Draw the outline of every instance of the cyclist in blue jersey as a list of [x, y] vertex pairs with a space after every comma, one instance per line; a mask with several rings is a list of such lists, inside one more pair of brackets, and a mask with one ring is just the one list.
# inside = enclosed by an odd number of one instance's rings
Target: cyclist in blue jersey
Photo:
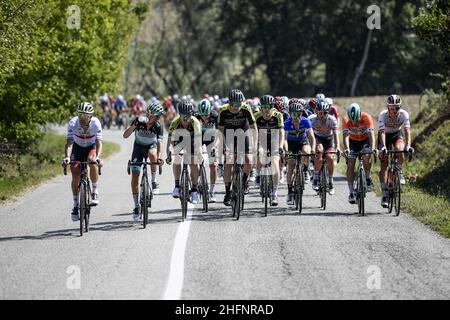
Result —
[[[298, 102], [294, 102], [289, 105], [290, 118], [284, 123], [284, 127], [286, 134], [286, 141], [288, 153], [294, 154], [301, 153], [311, 154], [311, 150], [315, 150], [316, 144], [310, 120], [301, 115], [304, 111], [304, 105]], [[288, 171], [287, 176], [288, 188], [287, 205], [294, 205], [293, 190], [293, 173], [295, 165], [295, 159], [288, 159]], [[306, 184], [310, 181], [309, 173], [306, 169], [304, 172]], [[309, 162], [309, 157], [304, 157], [303, 159], [305, 166], [307, 170]]]

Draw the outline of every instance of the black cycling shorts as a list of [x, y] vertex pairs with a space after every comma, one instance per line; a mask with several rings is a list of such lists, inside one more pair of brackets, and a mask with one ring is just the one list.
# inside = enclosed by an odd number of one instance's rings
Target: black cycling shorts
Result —
[[88, 147], [82, 147], [75, 143], [73, 145], [72, 153], [70, 157], [70, 161], [72, 162], [76, 161], [77, 162], [87, 162], [89, 155], [95, 156], [96, 147], [96, 143]]
[[[156, 143], [151, 145], [145, 146], [134, 143], [132, 155], [131, 160], [131, 162], [143, 162], [144, 158], [148, 158], [149, 151], [153, 149], [156, 149], [157, 147]], [[131, 170], [135, 171], [139, 171], [142, 167], [139, 165], [131, 165]]]
[[[398, 140], [404, 140], [403, 134], [401, 130], [398, 131], [393, 133], [386, 133], [385, 135], [386, 147], [388, 150], [392, 150], [394, 149], [394, 145], [396, 144]], [[378, 135], [378, 146], [380, 150], [381, 148], [380, 132]]]
[[305, 140], [297, 141], [289, 141], [288, 139], [288, 152], [293, 154], [297, 154], [301, 153], [303, 148], [305, 145], [309, 145], [308, 139], [303, 139]]
[[334, 151], [333, 137], [328, 137], [324, 138], [324, 137], [315, 136], [317, 145], [322, 144], [324, 152], [325, 151]]
[[367, 138], [361, 141], [349, 139], [349, 143], [350, 151], [353, 153], [357, 153], [363, 150], [363, 149], [370, 148], [370, 142], [369, 138]]

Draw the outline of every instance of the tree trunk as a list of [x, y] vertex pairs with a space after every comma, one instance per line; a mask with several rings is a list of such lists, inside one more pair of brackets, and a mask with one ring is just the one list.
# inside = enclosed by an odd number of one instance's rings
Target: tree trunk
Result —
[[368, 56], [372, 37], [373, 33], [373, 29], [369, 29], [367, 35], [364, 51], [362, 59], [359, 66], [357, 67], [352, 83], [350, 95], [352, 98], [355, 94], [356, 88], [359, 77], [362, 75]]

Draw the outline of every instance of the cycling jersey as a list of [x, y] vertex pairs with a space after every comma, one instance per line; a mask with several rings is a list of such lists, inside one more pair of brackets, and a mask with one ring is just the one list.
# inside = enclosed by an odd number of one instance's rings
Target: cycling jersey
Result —
[[350, 140], [362, 141], [369, 138], [369, 133], [374, 130], [374, 127], [372, 117], [368, 114], [362, 111], [361, 116], [361, 120], [358, 122], [352, 122], [348, 117], [344, 117], [342, 129], [344, 134], [349, 134]]
[[170, 136], [178, 129], [184, 129], [190, 132], [192, 139], [194, 136], [198, 136], [202, 134], [202, 127], [200, 122], [196, 117], [192, 116], [189, 120], [188, 126], [186, 128], [182, 127], [181, 122], [181, 116], [177, 115], [173, 120], [170, 125], [168, 130], [169, 132], [169, 136]]
[[255, 124], [255, 119], [250, 107], [242, 102], [239, 112], [233, 114], [230, 110], [231, 106], [228, 104], [223, 105], [219, 110], [218, 119], [218, 125], [226, 128], [224, 129], [242, 129], [245, 131], [249, 129], [249, 126]]
[[272, 109], [270, 119], [265, 119], [262, 112], [256, 112], [254, 115], [255, 119], [258, 129], [262, 130], [259, 138], [261, 142], [268, 142], [262, 145], [266, 145], [270, 148], [270, 144], [272, 137], [271, 130], [275, 129], [283, 129], [284, 127], [283, 114], [277, 111], [273, 110]]
[[393, 133], [401, 130], [401, 128], [410, 128], [410, 124], [409, 115], [407, 111], [400, 109], [398, 115], [394, 118], [390, 117], [388, 109], [383, 111], [379, 114], [379, 131], [383, 131], [386, 133]]
[[305, 118], [306, 117], [301, 117], [298, 128], [296, 128], [296, 127], [293, 120], [292, 119], [288, 119], [284, 124], [284, 128], [286, 132], [288, 141], [300, 142], [306, 140], [307, 138], [307, 132], [311, 130], [312, 130], [312, 125], [309, 119]]
[[[217, 128], [217, 116], [215, 113], [211, 113], [208, 118], [208, 120], [206, 123], [203, 119], [201, 115], [196, 115], [197, 120], [198, 119], [202, 126], [202, 135], [203, 139], [202, 144], [210, 145], [213, 141], [214, 143], [215, 135], [214, 137], [214, 132]], [[206, 135], [206, 141], [205, 138], [205, 133]]]
[[159, 121], [157, 121], [148, 129], [146, 123], [138, 122], [135, 129], [135, 143], [142, 146], [152, 146], [162, 142], [163, 138], [163, 131], [164, 133], [163, 127]]
[[102, 127], [100, 122], [98, 118], [92, 117], [89, 123], [88, 129], [86, 131], [81, 127], [80, 122], [78, 116], [76, 116], [69, 121], [67, 135], [67, 140], [73, 140], [75, 143], [84, 148], [89, 147], [95, 144], [97, 140], [102, 140]]
[[324, 120], [326, 121], [322, 121], [317, 115], [313, 114], [308, 118], [311, 122], [312, 127], [315, 135], [317, 137], [325, 138], [332, 137], [333, 135], [333, 131], [338, 129], [337, 121], [335, 117], [330, 115]]
[[335, 117], [338, 122], [339, 120], [339, 114], [336, 104], [335, 106], [334, 104], [330, 106], [330, 110], [329, 114]]

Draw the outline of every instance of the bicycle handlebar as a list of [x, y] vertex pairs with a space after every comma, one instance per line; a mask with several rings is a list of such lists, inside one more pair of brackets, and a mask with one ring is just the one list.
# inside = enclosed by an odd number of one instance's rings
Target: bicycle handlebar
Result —
[[89, 165], [94, 164], [98, 166], [99, 170], [99, 175], [101, 175], [101, 167], [97, 162], [89, 161], [91, 162], [76, 161], [72, 161], [64, 165], [63, 166], [64, 175], [67, 175], [67, 165], [74, 164], [80, 164]]
[[413, 153], [411, 152], [409, 152], [405, 150], [401, 151], [393, 150], [387, 150], [386, 154], [402, 154], [400, 153], [406, 154], [407, 152], [408, 156], [408, 162], [411, 162], [412, 160]]
[[340, 161], [340, 156], [341, 152], [335, 151], [326, 151], [322, 152], [316, 152], [316, 154], [321, 154], [325, 155], [330, 154], [336, 154], [337, 156], [337, 163], [341, 162]]

